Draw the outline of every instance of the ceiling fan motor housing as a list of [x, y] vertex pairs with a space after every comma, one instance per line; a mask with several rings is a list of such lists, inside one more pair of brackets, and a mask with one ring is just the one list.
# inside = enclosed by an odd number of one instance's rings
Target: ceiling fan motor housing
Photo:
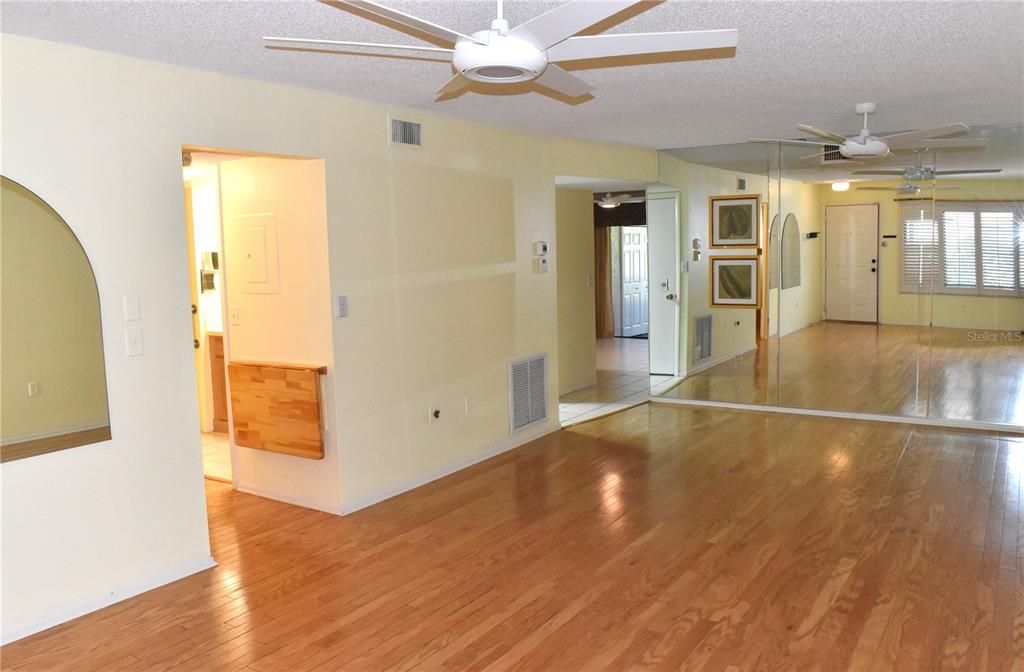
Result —
[[861, 142], [859, 138], [853, 138], [848, 140], [838, 147], [842, 156], [849, 159], [866, 158], [877, 158], [885, 156], [889, 153], [889, 149], [886, 143], [873, 137], [868, 136]]
[[547, 59], [545, 53], [524, 40], [516, 37], [501, 34], [495, 31], [480, 31], [472, 36], [487, 44], [461, 40], [456, 43], [452, 61], [455, 69], [465, 77], [471, 80], [488, 83], [513, 83], [534, 80], [542, 74], [547, 65]]

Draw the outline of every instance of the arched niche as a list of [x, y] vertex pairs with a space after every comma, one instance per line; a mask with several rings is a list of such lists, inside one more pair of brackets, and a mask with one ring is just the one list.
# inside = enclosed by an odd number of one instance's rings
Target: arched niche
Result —
[[20, 459], [110, 439], [110, 431], [99, 297], [92, 267], [79, 240], [60, 215], [36, 194], [9, 178], [0, 176], [0, 365], [0, 461]]
[[801, 285], [801, 270], [800, 233], [798, 221], [794, 214], [790, 213], [785, 218], [782, 229], [780, 250], [781, 254], [781, 275], [782, 289], [787, 289]]

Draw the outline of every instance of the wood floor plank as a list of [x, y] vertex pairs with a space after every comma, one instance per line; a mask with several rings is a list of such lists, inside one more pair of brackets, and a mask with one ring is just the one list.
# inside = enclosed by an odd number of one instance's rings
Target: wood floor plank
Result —
[[211, 545], [219, 566], [2, 648], [3, 669], [88, 672], [285, 671], [639, 670], [929, 671], [946, 669], [1024, 671], [1024, 546], [1021, 480], [1024, 475], [1024, 442], [1015, 436], [914, 428], [902, 425], [694, 408], [644, 406], [557, 433], [356, 514], [341, 518], [235, 492], [227, 484], [207, 481]]

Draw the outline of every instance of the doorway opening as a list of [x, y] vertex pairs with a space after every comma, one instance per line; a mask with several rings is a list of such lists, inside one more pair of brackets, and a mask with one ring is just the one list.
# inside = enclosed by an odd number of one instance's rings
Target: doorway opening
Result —
[[327, 254], [324, 164], [323, 160], [267, 156], [233, 151], [183, 147], [182, 158], [195, 377], [204, 478], [230, 483], [237, 489], [295, 503], [311, 500], [310, 491], [325, 501], [334, 501], [339, 486], [322, 460], [333, 451], [325, 450], [325, 405], [329, 389], [324, 380], [332, 364], [331, 308]]
[[644, 402], [678, 381], [680, 301], [678, 193], [658, 191], [657, 186], [609, 179], [558, 177], [556, 181], [556, 270], [558, 274], [559, 396], [560, 421], [566, 426], [606, 415]]

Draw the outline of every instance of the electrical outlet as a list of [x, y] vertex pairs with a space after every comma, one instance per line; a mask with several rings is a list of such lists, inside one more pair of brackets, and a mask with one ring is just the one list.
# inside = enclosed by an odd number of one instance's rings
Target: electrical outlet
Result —
[[428, 408], [428, 421], [432, 424], [440, 420], [441, 414], [441, 410], [435, 405], [429, 405]]

